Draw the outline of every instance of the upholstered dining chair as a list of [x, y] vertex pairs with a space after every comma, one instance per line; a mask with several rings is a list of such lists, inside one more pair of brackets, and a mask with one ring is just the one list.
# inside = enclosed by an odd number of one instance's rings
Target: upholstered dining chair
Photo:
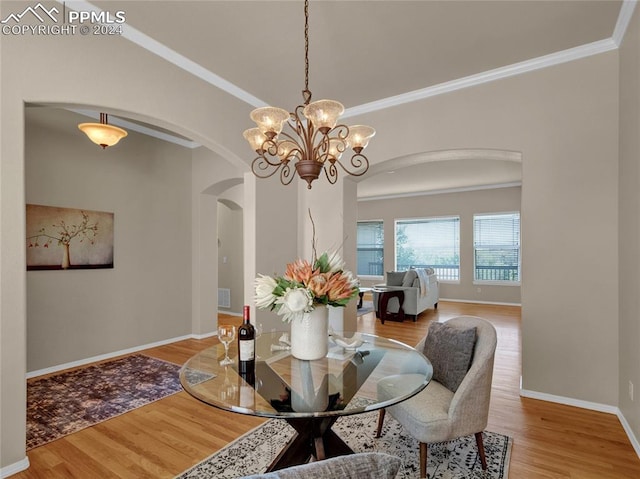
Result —
[[[487, 468], [482, 434], [487, 426], [495, 351], [497, 342], [496, 330], [487, 320], [472, 316], [459, 316], [442, 323], [431, 323], [427, 334], [416, 347], [432, 362], [434, 372], [432, 380], [426, 388], [412, 398], [380, 411], [376, 437], [380, 437], [386, 410], [399, 422], [408, 433], [420, 442], [420, 478], [427, 478], [427, 444], [448, 441], [474, 434], [483, 471]], [[377, 388], [379, 397], [392, 397], [391, 391], [403, 387], [403, 375], [386, 377], [379, 381]]]

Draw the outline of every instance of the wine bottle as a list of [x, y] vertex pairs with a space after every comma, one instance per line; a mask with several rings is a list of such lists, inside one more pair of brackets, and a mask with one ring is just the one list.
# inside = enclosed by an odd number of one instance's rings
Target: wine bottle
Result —
[[243, 323], [238, 329], [238, 357], [239, 361], [238, 366], [238, 373], [244, 378], [250, 379], [254, 377], [255, 373], [255, 328], [250, 322], [250, 307], [246, 304], [243, 309]]

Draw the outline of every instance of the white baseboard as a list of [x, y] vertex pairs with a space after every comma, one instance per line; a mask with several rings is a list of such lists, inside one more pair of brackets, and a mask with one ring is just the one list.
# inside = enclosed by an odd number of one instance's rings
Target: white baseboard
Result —
[[[179, 341], [189, 339], [205, 339], [217, 335], [216, 331], [203, 334], [191, 334], [142, 345], [117, 351], [96, 356], [37, 370], [29, 372], [26, 374], [27, 379], [47, 374], [55, 373], [66, 369], [78, 367], [95, 362], [107, 360], [119, 356], [173, 343]], [[225, 313], [228, 314], [242, 316], [241, 314], [233, 313]]]
[[21, 460], [17, 462], [4, 467], [0, 469], [0, 478], [4, 479], [19, 472], [26, 470], [30, 465], [28, 457], [26, 457]]
[[560, 396], [528, 390], [520, 388], [520, 396], [522, 397], [540, 400], [562, 404], [616, 415], [620, 421], [638, 457], [640, 458], [640, 443], [635, 435], [628, 422], [618, 407], [605, 404], [586, 401]]
[[442, 298], [442, 297], [437, 300], [440, 301], [452, 302], [465, 303], [469, 303], [484, 304], [493, 305], [516, 306], [521, 306], [521, 303], [498, 302], [486, 301], [473, 300], [463, 299], [456, 299]]
[[567, 405], [611, 414], [618, 414], [619, 410], [617, 407], [605, 404], [592, 402], [566, 397], [560, 396], [523, 389], [521, 387], [520, 392], [520, 396], [528, 398], [535, 399]]
[[637, 455], [640, 457], [640, 442], [633, 432], [628, 422], [624, 416], [621, 411], [618, 411], [618, 417], [625, 431], [626, 432]]
[[214, 331], [209, 333], [203, 334], [193, 334], [189, 337], [192, 339], [196, 339], [200, 340], [202, 339], [206, 339], [210, 337], [217, 336], [217, 331]]
[[26, 374], [27, 379], [47, 374], [53, 373], [67, 369], [86, 365], [86, 364], [109, 359], [126, 354], [129, 354], [143, 350], [165, 345], [187, 339], [201, 339], [216, 334], [212, 332], [209, 336], [205, 335], [198, 336], [191, 334], [164, 340], [117, 351], [96, 356], [79, 360], [42, 369], [29, 372]]
[[[134, 353], [143, 350], [165, 345], [179, 341], [189, 339], [205, 339], [217, 335], [216, 331], [203, 334], [191, 334], [172, 338], [156, 342], [121, 350], [96, 356], [58, 365], [29, 372], [26, 375], [27, 379], [47, 374], [55, 373], [66, 369], [78, 367], [94, 362], [107, 360], [122, 355]], [[223, 313], [241, 317], [242, 313], [227, 312]]]

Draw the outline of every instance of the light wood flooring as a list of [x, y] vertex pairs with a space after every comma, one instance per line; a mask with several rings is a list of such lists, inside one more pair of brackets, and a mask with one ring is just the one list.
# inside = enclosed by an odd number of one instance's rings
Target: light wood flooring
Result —
[[[514, 439], [510, 468], [510, 478], [558, 478], [603, 479], [640, 478], [640, 461], [616, 416], [537, 400], [519, 397], [521, 335], [519, 307], [441, 302], [437, 311], [429, 310], [420, 315], [417, 322], [387, 322], [383, 325], [370, 313], [358, 319], [359, 330], [393, 338], [414, 346], [424, 334], [431, 320], [444, 320], [462, 314], [476, 315], [491, 320], [498, 332], [498, 339], [489, 424], [489, 430], [509, 435]], [[29, 451], [30, 468], [11, 477], [17, 479], [171, 478], [205, 458], [245, 432], [262, 423], [262, 419], [222, 411], [201, 403], [183, 391], [172, 396]], [[142, 352], [148, 355], [181, 364], [198, 351], [217, 342], [215, 338], [204, 340], [186, 340]], [[239, 318], [221, 315], [220, 322], [239, 323]]]

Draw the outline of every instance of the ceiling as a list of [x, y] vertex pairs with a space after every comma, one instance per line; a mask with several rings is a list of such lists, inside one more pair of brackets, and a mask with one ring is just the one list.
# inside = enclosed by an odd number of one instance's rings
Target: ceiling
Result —
[[[412, 92], [426, 91], [436, 86], [533, 60], [615, 38], [623, 1], [614, 0], [494, 1], [475, 0], [417, 1], [327, 1], [313, 0], [309, 9], [310, 88], [314, 99], [329, 98], [342, 102], [347, 109], [346, 117], [362, 108], [376, 108], [377, 102]], [[161, 44], [156, 53], [163, 55], [171, 50], [221, 78], [218, 85], [254, 106], [269, 104], [291, 110], [302, 102], [301, 91], [304, 86], [303, 1], [110, 1], [91, 1], [92, 6], [109, 11], [126, 11], [126, 24], [143, 34], [139, 45], [150, 47], [153, 39]], [[519, 164], [492, 159], [485, 162], [430, 162], [365, 178], [358, 186], [358, 197], [365, 198], [489, 185], [517, 183], [521, 177]], [[238, 126], [238, 134], [253, 125], [248, 118], [246, 124]], [[252, 159], [247, 147], [247, 163]]]

